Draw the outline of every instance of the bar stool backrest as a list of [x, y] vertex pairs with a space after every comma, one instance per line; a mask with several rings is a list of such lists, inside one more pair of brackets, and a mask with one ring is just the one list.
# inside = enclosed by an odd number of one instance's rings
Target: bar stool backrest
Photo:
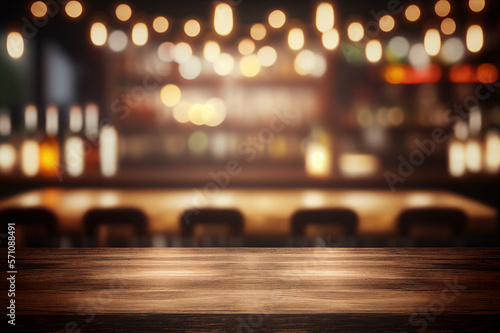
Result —
[[16, 247], [25, 247], [29, 248], [46, 247], [58, 247], [58, 220], [54, 213], [48, 209], [40, 207], [32, 207], [25, 208], [8, 208], [0, 211], [0, 223], [2, 223], [2, 232], [7, 229], [7, 223], [15, 223], [16, 229]]
[[84, 215], [83, 221], [86, 234], [91, 238], [93, 247], [96, 245], [104, 247], [122, 247], [147, 246], [146, 238], [148, 229], [148, 219], [141, 209], [133, 208], [99, 208], [90, 210]]

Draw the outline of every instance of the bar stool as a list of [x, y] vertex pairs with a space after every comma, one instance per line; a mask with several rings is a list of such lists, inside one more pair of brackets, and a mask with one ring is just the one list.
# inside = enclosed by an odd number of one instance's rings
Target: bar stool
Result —
[[307, 247], [314, 246], [328, 247], [329, 246], [355, 246], [355, 241], [354, 237], [356, 234], [358, 226], [358, 217], [355, 212], [349, 209], [339, 208], [327, 208], [323, 209], [305, 209], [296, 211], [291, 218], [293, 240], [292, 241], [293, 246]]
[[237, 209], [221, 209], [205, 208], [203, 209], [191, 209], [184, 211], [180, 218], [181, 228], [184, 246], [216, 247], [219, 246], [241, 246], [244, 222], [243, 216]]
[[468, 221], [468, 217], [462, 210], [453, 208], [414, 208], [403, 211], [398, 218], [398, 229], [400, 237], [398, 239], [398, 246], [414, 246], [418, 247], [435, 246], [461, 246], [462, 238]]
[[[0, 211], [0, 221], [4, 224], [2, 232], [7, 231], [7, 223], [15, 223], [16, 248], [24, 248], [59, 247], [58, 228], [58, 222], [57, 218], [53, 212], [45, 208], [37, 207], [31, 208], [8, 208]], [[5, 245], [7, 243], [8, 234], [5, 238]]]
[[86, 246], [113, 247], [142, 247], [150, 245], [147, 238], [148, 220], [142, 210], [135, 208], [101, 208], [89, 210], [84, 216], [83, 221], [86, 234], [89, 238]]

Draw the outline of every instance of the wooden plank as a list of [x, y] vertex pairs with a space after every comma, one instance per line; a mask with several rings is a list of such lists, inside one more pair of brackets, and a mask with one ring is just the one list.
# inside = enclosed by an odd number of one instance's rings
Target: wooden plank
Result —
[[[220, 248], [108, 249], [22, 249], [17, 252], [16, 300], [17, 328], [27, 332], [101, 332], [174, 331], [251, 332], [277, 330], [302, 332], [319, 331], [361, 331], [372, 330], [402, 332], [459, 330], [464, 332], [495, 331], [500, 323], [500, 249], [492, 248], [413, 248], [343, 249], [321, 248], [282, 248], [276, 249]], [[1, 280], [0, 289], [7, 290], [6, 280]]]

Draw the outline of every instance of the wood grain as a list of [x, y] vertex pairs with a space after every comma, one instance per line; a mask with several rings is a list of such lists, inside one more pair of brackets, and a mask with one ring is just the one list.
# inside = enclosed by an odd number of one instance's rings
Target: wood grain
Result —
[[155, 234], [176, 235], [180, 234], [179, 217], [185, 209], [209, 207], [214, 208], [235, 208], [241, 211], [245, 219], [244, 232], [246, 236], [286, 236], [291, 234], [290, 218], [296, 210], [306, 208], [340, 207], [354, 210], [359, 216], [358, 235], [395, 235], [397, 231], [397, 218], [404, 209], [419, 207], [461, 208], [471, 220], [467, 227], [466, 233], [495, 233], [497, 229], [497, 213], [495, 209], [476, 201], [446, 191], [405, 191], [357, 190], [257, 189], [205, 191], [203, 187], [189, 190], [182, 189], [158, 190], [152, 189], [145, 190], [68, 189], [51, 188], [25, 193], [0, 202], [0, 209], [6, 207], [19, 207], [42, 206], [53, 210], [60, 220], [61, 232], [68, 234], [82, 235], [83, 229], [82, 218], [86, 211], [92, 208], [107, 207], [136, 207], [142, 209], [149, 218], [149, 231]]
[[[429, 327], [448, 328], [457, 324], [463, 331], [489, 328], [498, 325], [500, 310], [500, 249], [489, 248], [399, 249], [394, 248], [378, 249], [289, 248], [271, 249], [230, 248], [204, 249], [190, 248], [140, 249], [27, 249], [18, 251], [16, 304], [19, 323], [28, 331], [61, 331], [66, 323], [74, 322], [85, 331], [107, 332], [116, 327], [121, 327], [123, 331], [155, 331], [175, 327], [189, 330], [222, 331], [229, 327], [236, 332], [242, 321], [254, 323], [240, 332], [252, 332], [260, 329], [282, 327], [286, 332], [294, 322], [296, 329], [327, 331], [332, 327], [349, 330], [383, 324], [388, 329], [398, 331], [410, 331], [421, 327], [421, 323], [409, 320], [411, 314], [430, 313], [443, 304], [442, 311], [431, 321], [426, 319]], [[0, 284], [3, 291], [7, 286], [4, 279]]]

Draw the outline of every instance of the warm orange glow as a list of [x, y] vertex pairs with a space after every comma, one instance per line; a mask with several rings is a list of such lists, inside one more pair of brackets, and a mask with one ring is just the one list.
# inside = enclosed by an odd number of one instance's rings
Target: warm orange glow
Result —
[[426, 31], [424, 39], [424, 47], [427, 54], [431, 56], [434, 56], [438, 54], [441, 48], [441, 40], [440, 35], [438, 30], [434, 29], [430, 29]]
[[450, 18], [446, 18], [442, 21], [441, 26], [441, 32], [442, 30], [443, 34], [450, 35], [454, 33], [456, 29], [456, 24], [454, 20]]
[[447, 16], [450, 13], [451, 7], [450, 3], [446, 0], [439, 0], [435, 5], [435, 11], [438, 16], [443, 17]]
[[266, 35], [266, 29], [264, 25], [259, 23], [257, 23], [252, 26], [250, 30], [250, 34], [253, 39], [258, 41], [264, 39]]
[[194, 37], [198, 36], [201, 30], [201, 27], [198, 21], [191, 19], [186, 22], [184, 26], [184, 31], [188, 37]]
[[451, 82], [456, 83], [492, 83], [497, 81], [499, 77], [498, 70], [495, 66], [491, 64], [486, 63], [477, 67], [475, 70], [473, 66], [468, 64], [458, 65], [455, 66], [450, 69], [449, 78]]
[[341, 154], [339, 162], [339, 166], [340, 170], [344, 176], [351, 177], [369, 176], [376, 173], [379, 167], [379, 161], [377, 156], [368, 154]]
[[38, 143], [34, 140], [26, 140], [22, 143], [21, 150], [21, 167], [22, 171], [25, 176], [32, 177], [36, 175], [39, 170], [39, 166], [40, 148]]
[[274, 28], [280, 28], [285, 24], [286, 20], [286, 15], [280, 10], [275, 10], [269, 14], [268, 21], [270, 26]]
[[498, 70], [494, 65], [487, 63], [478, 66], [476, 72], [476, 77], [478, 82], [485, 83], [492, 83], [497, 81], [499, 77]]
[[454, 66], [450, 69], [449, 76], [450, 81], [454, 83], [473, 82], [475, 77], [474, 71], [471, 65], [465, 64], [464, 65], [460, 65]]
[[163, 33], [167, 31], [169, 26], [169, 22], [168, 21], [165, 17], [161, 16], [157, 17], [156, 17], [153, 22], [153, 28], [156, 32], [161, 33]]
[[80, 16], [82, 14], [83, 10], [83, 8], [80, 2], [75, 0], [72, 0], [67, 3], [65, 7], [65, 11], [68, 16], [72, 18], [76, 18]]
[[406, 17], [408, 21], [413, 22], [419, 19], [421, 13], [419, 7], [416, 5], [409, 5], [405, 12], [405, 17]]
[[55, 176], [58, 170], [59, 166], [59, 146], [56, 140], [51, 140], [43, 143], [40, 147], [40, 170], [43, 175], [49, 177]]
[[132, 14], [132, 11], [129, 5], [125, 4], [121, 4], [117, 6], [115, 12], [117, 18], [121, 21], [125, 21], [129, 20]]
[[483, 10], [485, 6], [485, 0], [469, 0], [469, 8], [474, 12], [479, 12]]
[[394, 84], [415, 84], [434, 83], [438, 82], [441, 78], [441, 68], [437, 65], [433, 64], [425, 69], [421, 70], [416, 70], [412, 67], [407, 65], [389, 65], [386, 69], [384, 75], [385, 80], [389, 83]]
[[395, 22], [393, 17], [389, 15], [385, 15], [381, 17], [379, 22], [379, 26], [382, 31], [387, 32], [391, 31], [394, 27], [395, 26]]
[[47, 7], [45, 3], [41, 1], [37, 1], [33, 3], [31, 7], [31, 11], [32, 15], [39, 18], [44, 17], [47, 13]]
[[247, 55], [255, 51], [255, 43], [251, 40], [247, 38], [244, 39], [239, 42], [238, 47], [238, 49], [239, 53], [243, 55]]

